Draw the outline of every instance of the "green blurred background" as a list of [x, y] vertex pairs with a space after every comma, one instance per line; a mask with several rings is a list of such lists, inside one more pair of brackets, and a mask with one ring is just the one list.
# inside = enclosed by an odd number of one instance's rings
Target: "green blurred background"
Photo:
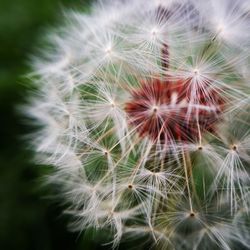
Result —
[[51, 188], [47, 187], [41, 187], [41, 179], [46, 169], [45, 167], [37, 166], [32, 162], [32, 152], [27, 150], [27, 146], [22, 139], [22, 136], [33, 129], [23, 122], [23, 118], [18, 112], [16, 107], [22, 103], [27, 97], [27, 92], [31, 87], [25, 76], [30, 70], [28, 66], [28, 59], [31, 54], [35, 52], [40, 40], [48, 27], [54, 27], [63, 20], [62, 10], [66, 8], [73, 9], [87, 9], [91, 0], [0, 0], [0, 111], [1, 115], [0, 142], [0, 250], [58, 250], [66, 250], [80, 249], [84, 250], [95, 249], [107, 249], [107, 246], [99, 247], [102, 241], [101, 237], [93, 237], [90, 232], [80, 234], [74, 233], [70, 233], [67, 229], [68, 218], [62, 215], [62, 208], [57, 204], [48, 198], [51, 194]]

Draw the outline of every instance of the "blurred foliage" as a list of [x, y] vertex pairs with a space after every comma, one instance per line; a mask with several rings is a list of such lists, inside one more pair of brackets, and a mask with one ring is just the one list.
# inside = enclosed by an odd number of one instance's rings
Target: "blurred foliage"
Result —
[[0, 249], [5, 250], [10, 250], [14, 249], [23, 250], [64, 250], [82, 249], [86, 250], [103, 249], [107, 249], [107, 246], [102, 247], [90, 233], [84, 234], [71, 233], [67, 230], [68, 218], [62, 215], [62, 208], [48, 198], [52, 191], [47, 187], [41, 187], [41, 177], [47, 169], [37, 166], [32, 162], [32, 153], [28, 150], [26, 145], [22, 138], [32, 128], [23, 122], [23, 118], [17, 110], [17, 106], [24, 102], [30, 85], [25, 78], [25, 74], [29, 72], [28, 61], [29, 56], [36, 51], [39, 40], [46, 28], [55, 26], [62, 21], [62, 12], [64, 8], [78, 8], [83, 9], [87, 7], [91, 1], [84, 0], [2, 0], [0, 2], [0, 82], [0, 111], [1, 115], [0, 142]]

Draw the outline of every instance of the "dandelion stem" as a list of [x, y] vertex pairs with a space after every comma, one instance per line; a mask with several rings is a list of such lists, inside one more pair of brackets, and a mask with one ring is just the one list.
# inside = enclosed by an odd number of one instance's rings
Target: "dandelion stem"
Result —
[[185, 177], [187, 187], [189, 202], [190, 209], [190, 213], [193, 213], [193, 208], [191, 196], [191, 192], [190, 187], [188, 175], [188, 168], [186, 160], [186, 156], [183, 147], [182, 149], [183, 163], [184, 167]]
[[199, 140], [199, 146], [201, 146], [201, 137], [202, 139], [201, 135], [201, 131], [199, 122], [198, 115], [197, 116], [197, 125]]
[[[162, 197], [159, 197], [159, 195], [153, 195], [156, 196], [155, 199], [156, 201], [153, 214], [152, 219], [152, 224], [154, 224], [156, 217], [157, 211], [160, 207], [160, 204], [162, 200]], [[161, 163], [160, 171], [161, 173], [164, 169], [164, 161], [165, 160], [161, 159]]]

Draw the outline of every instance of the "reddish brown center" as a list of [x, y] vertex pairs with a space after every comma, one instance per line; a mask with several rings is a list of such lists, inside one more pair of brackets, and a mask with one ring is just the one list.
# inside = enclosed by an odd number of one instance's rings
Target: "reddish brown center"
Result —
[[143, 82], [140, 87], [136, 89], [131, 93], [133, 99], [125, 104], [125, 110], [128, 115], [130, 124], [136, 127], [137, 130], [141, 136], [147, 136], [155, 142], [168, 143], [175, 141], [195, 141], [206, 131], [214, 132], [214, 124], [219, 118], [222, 108], [223, 100], [218, 91], [208, 82], [201, 88], [192, 85], [192, 80], [181, 80], [163, 81], [155, 79], [150, 79], [150, 80]]

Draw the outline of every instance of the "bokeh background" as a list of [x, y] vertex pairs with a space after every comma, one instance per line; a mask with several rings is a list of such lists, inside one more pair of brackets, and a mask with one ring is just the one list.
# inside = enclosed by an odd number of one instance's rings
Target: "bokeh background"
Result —
[[23, 103], [27, 97], [32, 85], [25, 76], [30, 70], [28, 62], [30, 56], [36, 51], [38, 46], [42, 46], [41, 41], [48, 27], [55, 27], [61, 22], [63, 17], [62, 13], [64, 9], [80, 9], [86, 12], [92, 0], [0, 0], [0, 115], [0, 211], [0, 250], [70, 250], [79, 249], [83, 250], [108, 249], [108, 246], [100, 246], [107, 237], [103, 233], [96, 238], [91, 231], [80, 233], [70, 233], [67, 228], [69, 218], [61, 213], [63, 208], [49, 198], [53, 192], [50, 187], [45, 187], [41, 185], [43, 177], [47, 170], [45, 166], [37, 166], [32, 161], [32, 152], [28, 148], [22, 137], [33, 129], [24, 120], [17, 107]]

